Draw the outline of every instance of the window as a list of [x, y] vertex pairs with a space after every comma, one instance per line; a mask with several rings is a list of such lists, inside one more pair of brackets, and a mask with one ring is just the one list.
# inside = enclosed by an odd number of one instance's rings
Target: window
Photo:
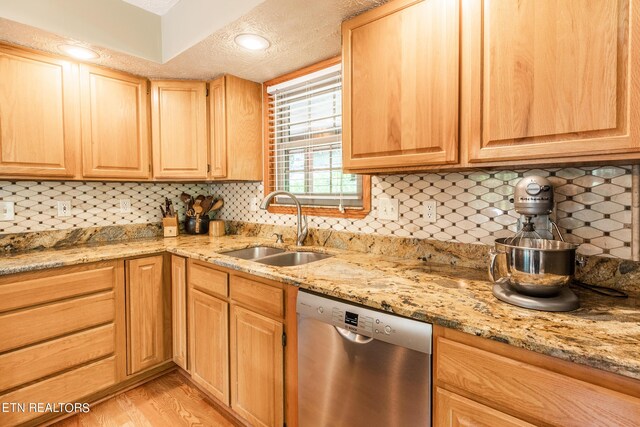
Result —
[[[305, 207], [317, 208], [312, 210], [307, 209], [307, 213], [334, 216], [364, 216], [369, 210], [370, 177], [342, 173], [342, 100], [341, 65], [338, 59], [333, 59], [266, 83], [265, 108], [268, 112], [268, 129], [265, 153], [268, 157], [268, 166], [265, 171], [265, 194], [278, 189], [294, 193]], [[292, 201], [286, 197], [276, 197], [276, 204], [291, 205]], [[273, 211], [283, 212], [276, 206]]]

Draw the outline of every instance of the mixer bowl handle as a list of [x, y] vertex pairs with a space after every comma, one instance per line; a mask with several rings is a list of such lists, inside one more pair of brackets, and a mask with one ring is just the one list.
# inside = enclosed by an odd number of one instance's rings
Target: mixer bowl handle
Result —
[[496, 280], [495, 275], [495, 270], [497, 262], [497, 257], [501, 254], [507, 255], [503, 252], [501, 252], [495, 249], [496, 248], [491, 248], [489, 252], [490, 258], [490, 263], [488, 272], [489, 274], [490, 280], [494, 282], [494, 283], [503, 278], [504, 277], [501, 277]]

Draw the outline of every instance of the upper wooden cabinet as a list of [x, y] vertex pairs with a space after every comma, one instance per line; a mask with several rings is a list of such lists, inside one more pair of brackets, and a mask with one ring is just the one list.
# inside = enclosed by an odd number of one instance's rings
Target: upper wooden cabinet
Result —
[[194, 81], [153, 81], [151, 87], [153, 174], [155, 178], [166, 179], [207, 179], [207, 148], [206, 83]]
[[45, 55], [36, 54], [26, 50], [0, 46], [0, 174], [10, 176], [53, 177], [72, 177], [76, 174], [77, 156], [79, 151], [80, 129], [78, 109], [77, 64]]
[[449, 164], [458, 162], [458, 134], [459, 0], [395, 0], [343, 23], [343, 163], [346, 170], [381, 170], [416, 166]]
[[640, 151], [640, 81], [637, 77], [640, 55], [635, 38], [640, 28], [640, 14], [634, 0], [594, 0], [587, 3], [551, 0], [505, 0], [501, 1], [473, 0], [464, 2], [462, 13], [461, 140], [468, 148], [468, 162], [495, 162], [511, 160], [544, 161], [574, 161], [594, 159], [625, 159], [620, 154]]
[[148, 114], [147, 79], [82, 64], [80, 64], [80, 84], [83, 166], [83, 176], [94, 178], [111, 178], [124, 179], [128, 178], [147, 179], [150, 174], [150, 147]]
[[210, 169], [209, 177], [213, 179], [236, 180], [262, 180], [262, 113], [261, 102], [262, 96], [260, 84], [227, 75], [211, 81], [209, 85]]

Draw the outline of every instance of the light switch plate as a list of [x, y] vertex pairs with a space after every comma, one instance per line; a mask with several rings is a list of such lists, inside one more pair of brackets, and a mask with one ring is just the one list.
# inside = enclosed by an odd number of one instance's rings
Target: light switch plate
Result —
[[255, 212], [259, 210], [260, 200], [259, 198], [255, 197], [251, 199], [250, 204], [250, 211]]
[[15, 214], [14, 209], [14, 202], [10, 201], [0, 201], [0, 221], [13, 221], [14, 219]]
[[69, 200], [58, 200], [57, 203], [58, 217], [70, 217], [71, 215], [71, 201]]
[[388, 198], [382, 198], [378, 200], [378, 219], [395, 221], [399, 221], [399, 203], [398, 199]]

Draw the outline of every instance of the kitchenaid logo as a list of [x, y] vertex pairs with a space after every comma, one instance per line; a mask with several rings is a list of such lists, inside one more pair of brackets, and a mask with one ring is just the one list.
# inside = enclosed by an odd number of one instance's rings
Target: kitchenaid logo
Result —
[[0, 402], [0, 413], [71, 413], [86, 413], [90, 411], [89, 403], [81, 403], [51, 402], [44, 403], [40, 402]]

